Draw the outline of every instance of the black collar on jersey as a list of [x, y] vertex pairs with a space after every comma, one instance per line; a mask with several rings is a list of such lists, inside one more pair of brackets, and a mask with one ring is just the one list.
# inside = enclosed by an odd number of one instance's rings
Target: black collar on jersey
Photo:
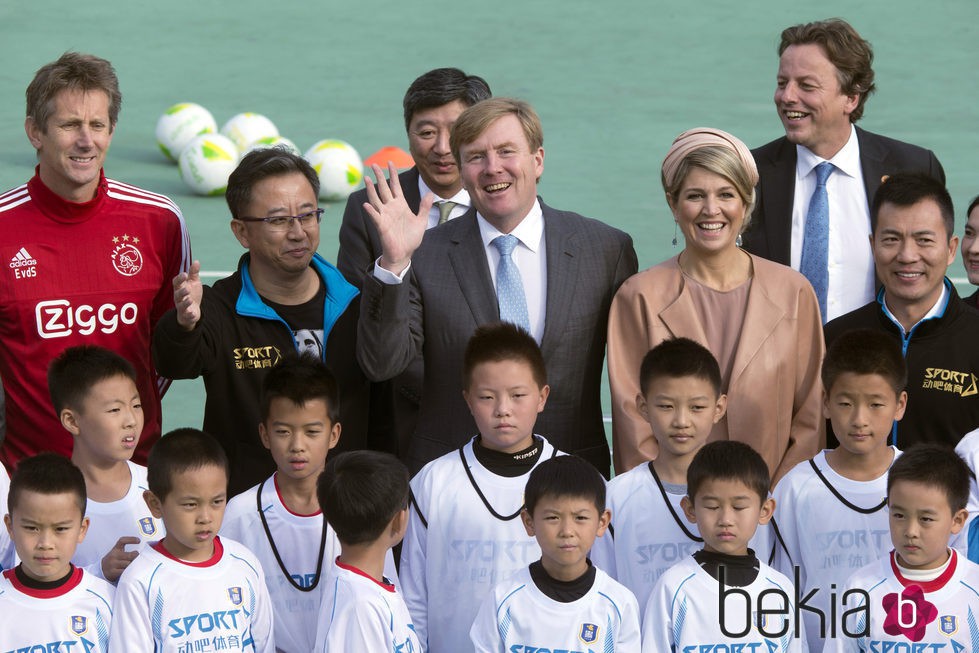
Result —
[[703, 538], [693, 534], [686, 526], [674, 509], [668, 497], [668, 495], [662, 482], [654, 468], [653, 461], [648, 462], [648, 468], [659, 489], [664, 502], [676, 523], [686, 536], [691, 540], [700, 543], [704, 542]]
[[[512, 514], [508, 516], [502, 515], [495, 510], [481, 490], [475, 480], [465, 456], [465, 444], [458, 451], [464, 469], [472, 486], [484, 505], [493, 517], [502, 521], [511, 521], [519, 516], [523, 508], [523, 504]], [[555, 457], [558, 449], [554, 448], [551, 457]]]
[[724, 570], [724, 585], [738, 587], [746, 587], [755, 581], [760, 571], [760, 563], [753, 550], [749, 549], [747, 555], [734, 555], [707, 551], [703, 549], [693, 554], [694, 559], [708, 574], [716, 580], [721, 580], [721, 570]]
[[815, 457], [808, 461], [814, 472], [830, 491], [839, 501], [852, 510], [861, 514], [872, 514], [882, 509], [888, 503], [886, 495], [879, 504], [873, 507], [867, 508], [859, 507], [848, 500], [831, 484], [818, 467], [815, 462]]
[[69, 563], [69, 571], [64, 577], [51, 581], [42, 581], [34, 579], [27, 575], [23, 570], [23, 562], [14, 568], [14, 572], [17, 580], [25, 587], [35, 590], [42, 590], [46, 591], [59, 589], [72, 579], [74, 573], [76, 568], [73, 564]]
[[512, 453], [503, 452], [490, 449], [481, 444], [482, 436], [477, 436], [472, 442], [473, 454], [482, 465], [493, 473], [504, 477], [513, 478], [524, 475], [532, 469], [537, 463], [543, 450], [543, 439], [532, 437], [531, 445], [520, 451]]
[[579, 577], [570, 581], [561, 581], [551, 577], [544, 568], [541, 560], [535, 561], [529, 565], [529, 572], [535, 586], [546, 596], [557, 602], [570, 603], [578, 600], [586, 595], [592, 588], [596, 580], [597, 572], [591, 561], [586, 559], [587, 565], [586, 571]]
[[280, 569], [290, 584], [297, 590], [303, 592], [311, 592], [316, 588], [321, 577], [327, 530], [326, 516], [321, 513], [323, 521], [316, 571], [312, 583], [307, 587], [300, 586], [288, 571], [279, 553], [270, 529], [262, 507], [262, 496], [266, 480], [259, 485], [256, 497], [256, 506], [271, 549]]

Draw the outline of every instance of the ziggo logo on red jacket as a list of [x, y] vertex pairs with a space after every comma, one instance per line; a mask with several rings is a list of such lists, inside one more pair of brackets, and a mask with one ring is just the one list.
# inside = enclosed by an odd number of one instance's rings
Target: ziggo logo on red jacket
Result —
[[81, 335], [91, 335], [97, 330], [106, 334], [114, 333], [118, 329], [120, 324], [129, 325], [135, 324], [139, 310], [135, 303], [128, 302], [119, 307], [109, 302], [96, 307], [85, 304], [73, 306], [69, 300], [58, 299], [39, 302], [35, 308], [36, 324], [38, 335], [42, 338], [48, 339], [68, 336], [76, 332]]

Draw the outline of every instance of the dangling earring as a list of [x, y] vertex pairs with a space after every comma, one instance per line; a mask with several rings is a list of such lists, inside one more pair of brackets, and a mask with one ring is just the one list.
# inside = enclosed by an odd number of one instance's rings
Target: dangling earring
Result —
[[676, 248], [678, 244], [677, 232], [678, 224], [679, 223], [675, 222], [674, 234], [672, 240], [672, 244], [673, 248]]
[[742, 235], [740, 232], [736, 238], [736, 247], [741, 248], [743, 244], [743, 240]]

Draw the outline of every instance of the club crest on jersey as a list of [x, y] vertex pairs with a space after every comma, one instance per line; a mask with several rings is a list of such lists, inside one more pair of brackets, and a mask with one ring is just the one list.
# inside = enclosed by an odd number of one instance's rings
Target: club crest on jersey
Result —
[[242, 602], [242, 592], [241, 587], [237, 586], [228, 588], [228, 594], [231, 601], [234, 605], [240, 605]]
[[147, 536], [153, 536], [156, 532], [156, 528], [155, 523], [152, 517], [145, 517], [138, 520], [139, 525], [142, 533]]
[[74, 634], [81, 635], [87, 632], [87, 617], [80, 615], [72, 615], [70, 618], [71, 629]]
[[953, 615], [941, 615], [939, 621], [940, 631], [945, 635], [950, 636], [955, 634], [958, 630], [958, 624], [957, 617]]
[[597, 641], [599, 629], [596, 624], [585, 623], [580, 626], [579, 639], [583, 642], [587, 644]]
[[124, 276], [134, 276], [143, 268], [143, 261], [141, 253], [136, 246], [139, 242], [139, 238], [135, 236], [130, 236], [125, 233], [122, 237], [116, 236], [112, 239], [114, 247], [111, 257], [114, 266], [117, 271]]

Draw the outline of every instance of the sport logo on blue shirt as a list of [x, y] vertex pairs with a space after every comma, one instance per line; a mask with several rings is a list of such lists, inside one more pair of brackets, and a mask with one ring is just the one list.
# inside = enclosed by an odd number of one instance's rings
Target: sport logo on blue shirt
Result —
[[579, 634], [579, 639], [586, 644], [595, 642], [597, 640], [599, 629], [597, 625], [588, 623], [584, 623], [581, 627]]

